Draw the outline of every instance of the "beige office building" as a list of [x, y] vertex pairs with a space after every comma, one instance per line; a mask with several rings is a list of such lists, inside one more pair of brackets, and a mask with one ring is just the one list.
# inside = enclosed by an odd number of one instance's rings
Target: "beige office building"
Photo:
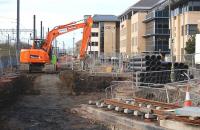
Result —
[[96, 56], [97, 57], [103, 55], [107, 56], [111, 56], [117, 53], [119, 53], [119, 37], [120, 39], [119, 32], [119, 21], [117, 17], [118, 16], [110, 15], [94, 15], [93, 18], [94, 23], [91, 31], [91, 41], [89, 45], [87, 50], [88, 54], [91, 54]]
[[[156, 51], [160, 49], [164, 50], [166, 48], [162, 48], [159, 46], [163, 44], [161, 42], [157, 43], [156, 39], [162, 39], [156, 33], [156, 28], [157, 20], [156, 22], [157, 17], [155, 16], [156, 12], [154, 8], [158, 9], [157, 8], [156, 6], [161, 6], [159, 5], [163, 3], [163, 0], [140, 0], [140, 1], [130, 7], [123, 13], [119, 16], [120, 22], [120, 52], [125, 54], [132, 55], [148, 51]], [[150, 19], [149, 17], [149, 13], [154, 15], [150, 15]], [[169, 34], [165, 35], [168, 36]], [[148, 26], [151, 25], [151, 27]]]
[[185, 49], [186, 45], [186, 43], [192, 35], [194, 35], [197, 33], [199, 33], [200, 27], [200, 1], [190, 0], [191, 1], [187, 2], [180, 1], [174, 4], [172, 14], [172, 32], [173, 46], [174, 54], [176, 57], [176, 61], [178, 61], [179, 62], [184, 60], [184, 56], [186, 53]]

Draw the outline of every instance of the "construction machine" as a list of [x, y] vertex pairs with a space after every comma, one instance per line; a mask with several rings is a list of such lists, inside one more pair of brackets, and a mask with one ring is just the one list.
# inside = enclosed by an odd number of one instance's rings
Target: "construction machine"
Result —
[[78, 29], [83, 28], [83, 33], [82, 42], [80, 48], [80, 57], [79, 55], [80, 60], [83, 60], [86, 54], [87, 49], [89, 40], [90, 40], [91, 30], [93, 22], [93, 20], [91, 17], [87, 17], [89, 18], [79, 21], [72, 22], [64, 25], [61, 25], [57, 26], [54, 28], [47, 34], [46, 39], [42, 40], [41, 42], [41, 39], [38, 46], [38, 41], [34, 41], [32, 47], [29, 49], [21, 49], [20, 54], [20, 70], [23, 71], [27, 71], [31, 72], [33, 71], [50, 72], [54, 72], [56, 69], [56, 64], [51, 62], [52, 60], [52, 47], [53, 47], [52, 43], [55, 38], [61, 35]]

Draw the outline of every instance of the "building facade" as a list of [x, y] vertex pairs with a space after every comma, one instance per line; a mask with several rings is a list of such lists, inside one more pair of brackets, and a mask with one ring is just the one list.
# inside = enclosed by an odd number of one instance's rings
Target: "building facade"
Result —
[[143, 24], [143, 21], [145, 17], [147, 14], [147, 12], [145, 11], [140, 11], [136, 13], [131, 17], [131, 53], [136, 53], [136, 54], [146, 51], [146, 47], [144, 35], [146, 31], [146, 27], [144, 22]]
[[171, 11], [172, 17], [171, 19], [172, 23], [172, 28], [173, 48], [174, 54], [176, 57], [176, 61], [183, 61], [184, 56], [186, 53], [185, 49], [186, 45], [186, 43], [192, 35], [199, 33], [200, 27], [200, 1], [198, 0], [176, 0], [176, 2], [172, 3], [172, 13]]
[[110, 56], [114, 54], [119, 52], [119, 21], [117, 17], [118, 16], [110, 15], [94, 15], [93, 18], [94, 23], [91, 31], [91, 42], [90, 42], [87, 50], [88, 54], [91, 54], [96, 56], [97, 57], [103, 55]]
[[131, 53], [131, 14], [129, 14], [123, 17], [121, 17], [120, 22], [120, 53], [126, 54], [130, 55]]
[[170, 34], [169, 27], [169, 11], [167, 7], [166, 9], [166, 5], [164, 1], [161, 1], [155, 5], [152, 9], [152, 10], [148, 12], [149, 13], [145, 16], [145, 20], [143, 21], [146, 25], [146, 31], [144, 36], [146, 41], [145, 40], [146, 46], [146, 51], [149, 51], [169, 53], [170, 52], [169, 47], [169, 38]]
[[135, 54], [145, 52], [156, 52], [160, 51], [165, 52], [169, 52], [169, 43], [168, 45], [169, 37], [169, 19], [168, 10], [164, 7], [165, 0], [141, 0], [129, 8], [122, 14], [119, 16], [120, 22], [120, 51], [121, 53], [125, 53], [129, 55], [131, 54]]

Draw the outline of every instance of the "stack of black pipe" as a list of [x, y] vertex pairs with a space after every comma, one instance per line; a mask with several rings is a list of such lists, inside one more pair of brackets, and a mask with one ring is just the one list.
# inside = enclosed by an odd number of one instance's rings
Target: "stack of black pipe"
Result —
[[154, 71], [159, 71], [161, 67], [160, 68], [161, 62], [161, 56], [159, 55], [155, 56], [157, 55], [147, 55], [145, 56], [137, 56], [133, 58], [134, 63], [133, 64], [133, 70], [136, 72], [143, 72], [139, 74], [138, 74], [136, 79], [136, 75], [135, 74], [134, 81], [136, 81], [137, 79], [138, 83], [139, 83], [143, 85], [153, 84], [158, 83], [159, 77], [160, 77], [158, 73]]
[[[175, 81], [182, 81], [187, 80], [187, 76], [184, 74], [187, 74], [189, 68], [188, 65], [183, 64], [185, 63], [176, 63], [178, 62], [174, 63], [174, 75]], [[166, 75], [166, 81], [165, 79], [164, 83], [168, 83], [171, 82], [171, 76], [170, 78], [171, 74], [171, 70], [170, 72], [172, 64], [171, 62], [162, 62], [161, 64], [163, 69], [161, 70], [164, 70]]]
[[[134, 75], [134, 81], [138, 83], [143, 86], [154, 84], [161, 84], [170, 83], [171, 81], [171, 71], [172, 63], [170, 62], [165, 62], [161, 61], [161, 56], [159, 55], [146, 55], [144, 56], [137, 56], [132, 58], [132, 68], [134, 72], [141, 72], [136, 76], [136, 73]], [[188, 65], [186, 65], [183, 63], [174, 63], [175, 75], [175, 81], [182, 81], [187, 79], [187, 78], [184, 73], [187, 73], [188, 67]]]

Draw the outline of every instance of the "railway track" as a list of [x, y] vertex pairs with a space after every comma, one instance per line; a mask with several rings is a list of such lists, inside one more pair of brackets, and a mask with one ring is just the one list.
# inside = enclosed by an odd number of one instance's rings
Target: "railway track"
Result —
[[132, 99], [123, 100], [115, 99], [106, 99], [100, 102], [98, 100], [97, 102], [89, 101], [89, 104], [92, 105], [96, 105], [97, 108], [103, 108], [104, 110], [108, 110], [115, 111], [121, 113], [125, 113], [125, 117], [127, 115], [131, 116], [130, 115], [138, 117], [143, 117], [140, 119], [142, 119], [154, 122], [156, 121], [159, 123], [160, 120], [169, 120], [181, 122], [187, 124], [198, 126], [200, 126], [200, 119], [199, 117], [195, 117], [179, 116], [175, 114], [174, 110], [180, 108], [181, 108], [181, 106], [160, 102], [149, 100], [141, 98], [134, 98]]

